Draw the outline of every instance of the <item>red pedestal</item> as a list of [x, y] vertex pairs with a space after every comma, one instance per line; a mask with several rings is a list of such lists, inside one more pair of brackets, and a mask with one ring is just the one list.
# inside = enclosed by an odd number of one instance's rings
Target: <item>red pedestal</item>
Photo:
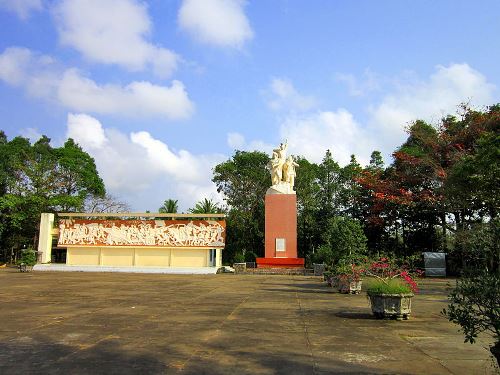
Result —
[[257, 258], [256, 261], [258, 268], [303, 268], [305, 263], [304, 258]]
[[265, 198], [265, 258], [257, 258], [257, 263], [258, 267], [304, 267], [304, 258], [297, 258], [297, 215], [296, 194], [267, 194]]

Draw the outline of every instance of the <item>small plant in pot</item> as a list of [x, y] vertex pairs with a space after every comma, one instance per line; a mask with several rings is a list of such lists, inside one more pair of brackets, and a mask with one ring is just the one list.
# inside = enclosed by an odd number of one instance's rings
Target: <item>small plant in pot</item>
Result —
[[362, 280], [361, 277], [363, 275], [364, 269], [360, 266], [353, 263], [347, 263], [341, 261], [334, 269], [334, 273], [337, 280], [337, 285], [340, 293], [355, 294], [359, 294], [361, 291]]
[[21, 257], [18, 261], [17, 263], [19, 267], [20, 272], [30, 272], [37, 261], [36, 252], [32, 249], [27, 249], [22, 251]]
[[395, 263], [386, 258], [381, 258], [380, 260], [373, 262], [364, 273], [372, 278], [367, 287], [367, 293], [374, 316], [378, 318], [394, 318], [398, 320], [407, 319], [411, 313], [411, 301], [415, 293], [418, 293], [418, 287], [416, 283], [408, 270], [397, 266]]
[[323, 274], [324, 280], [330, 288], [331, 287], [335, 287], [336, 285], [336, 278], [333, 272], [331, 271], [325, 271]]

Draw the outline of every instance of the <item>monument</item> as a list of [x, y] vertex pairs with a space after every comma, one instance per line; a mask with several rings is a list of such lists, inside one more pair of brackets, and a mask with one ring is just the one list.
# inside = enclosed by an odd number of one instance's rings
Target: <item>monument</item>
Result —
[[267, 190], [265, 198], [265, 257], [256, 259], [258, 268], [270, 268], [281, 267], [292, 268], [304, 266], [304, 258], [297, 258], [297, 206], [296, 193], [294, 189], [297, 164], [292, 157], [286, 155], [288, 146], [286, 142], [281, 143], [279, 147], [273, 150], [272, 157], [268, 165], [271, 174], [272, 186]]

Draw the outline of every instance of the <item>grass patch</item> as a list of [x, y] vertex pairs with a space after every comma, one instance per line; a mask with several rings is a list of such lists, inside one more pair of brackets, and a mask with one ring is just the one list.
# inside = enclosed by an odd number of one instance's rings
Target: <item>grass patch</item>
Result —
[[368, 293], [399, 294], [403, 294], [412, 293], [410, 286], [406, 284], [403, 280], [397, 279], [388, 280], [386, 284], [383, 281], [372, 278], [373, 279], [367, 280], [367, 287], [366, 289]]

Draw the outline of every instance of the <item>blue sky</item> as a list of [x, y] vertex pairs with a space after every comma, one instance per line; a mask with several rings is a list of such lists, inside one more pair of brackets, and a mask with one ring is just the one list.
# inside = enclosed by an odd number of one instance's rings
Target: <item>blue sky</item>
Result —
[[129, 203], [135, 211], [156, 210], [166, 198], [178, 199], [183, 211], [204, 197], [220, 200], [211, 181], [213, 166], [229, 158], [236, 149], [269, 151], [271, 147], [286, 139], [291, 153], [319, 162], [328, 147], [342, 165], [354, 154], [363, 165], [375, 149], [382, 151], [390, 163], [390, 153], [405, 140], [404, 126], [420, 117], [435, 124], [444, 114], [454, 113], [461, 102], [468, 102], [479, 108], [499, 102], [500, 53], [500, 1], [382, 1], [284, 0], [262, 1], [219, 0], [0, 0], [0, 126], [10, 138], [21, 134], [35, 141], [40, 134], [49, 135], [55, 147], [71, 136], [93, 156], [109, 193]]

